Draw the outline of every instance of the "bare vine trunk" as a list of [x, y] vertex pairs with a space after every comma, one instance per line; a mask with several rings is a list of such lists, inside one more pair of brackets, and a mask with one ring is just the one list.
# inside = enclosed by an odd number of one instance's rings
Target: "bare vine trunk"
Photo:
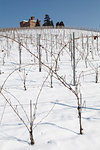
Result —
[[35, 143], [33, 137], [33, 128], [32, 115], [32, 101], [30, 99], [30, 141], [31, 145], [34, 145]]
[[35, 143], [33, 137], [33, 133], [32, 124], [30, 124], [30, 141], [31, 145], [34, 145]]
[[77, 107], [78, 111], [79, 119], [80, 133], [82, 135], [83, 134], [82, 121], [81, 117], [81, 113], [82, 107], [81, 108], [82, 100], [80, 95], [80, 100], [77, 96], [78, 104], [78, 109]]
[[81, 118], [81, 107], [79, 105], [78, 108], [79, 119], [80, 131], [81, 136], [83, 134], [82, 130], [83, 131]]

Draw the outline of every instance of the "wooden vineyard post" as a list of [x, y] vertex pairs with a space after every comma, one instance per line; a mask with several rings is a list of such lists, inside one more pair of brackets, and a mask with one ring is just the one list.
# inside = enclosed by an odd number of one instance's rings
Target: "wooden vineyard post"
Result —
[[75, 86], [76, 85], [75, 76], [75, 33], [73, 31], [73, 85]]

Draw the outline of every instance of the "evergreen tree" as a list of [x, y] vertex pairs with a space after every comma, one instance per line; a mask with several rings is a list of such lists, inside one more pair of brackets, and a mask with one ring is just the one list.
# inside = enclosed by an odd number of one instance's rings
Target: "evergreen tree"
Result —
[[62, 20], [60, 23], [60, 26], [64, 26], [64, 24]]
[[37, 19], [35, 27], [36, 25], [36, 27], [39, 26], [40, 26], [39, 20]]
[[52, 20], [50, 22], [50, 26], [53, 26], [54, 28], [54, 24]]
[[50, 18], [48, 14], [46, 14], [44, 19], [44, 23], [43, 26], [49, 26], [50, 24]]
[[58, 21], [56, 24], [56, 27], [60, 26], [60, 23]]
[[44, 19], [44, 23], [43, 26], [54, 26], [52, 19], [51, 21], [50, 18], [48, 14], [46, 14]]

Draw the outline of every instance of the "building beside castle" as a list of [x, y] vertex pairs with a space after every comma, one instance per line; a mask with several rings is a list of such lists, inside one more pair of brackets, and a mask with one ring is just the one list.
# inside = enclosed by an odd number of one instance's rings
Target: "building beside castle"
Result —
[[[24, 20], [20, 22], [20, 27], [36, 27], [37, 21], [36, 21], [34, 16], [32, 16], [28, 21]], [[38, 22], [41, 27], [41, 21], [38, 21]]]

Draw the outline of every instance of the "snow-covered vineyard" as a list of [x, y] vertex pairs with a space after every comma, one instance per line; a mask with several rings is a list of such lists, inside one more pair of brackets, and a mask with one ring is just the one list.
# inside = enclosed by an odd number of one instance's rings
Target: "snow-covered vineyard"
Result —
[[0, 101], [0, 150], [18, 150], [22, 149], [26, 150], [30, 150], [34, 148], [34, 150], [67, 150], [74, 150], [75, 146], [79, 150], [100, 150], [100, 144], [99, 140], [100, 136], [100, 65], [100, 32], [71, 29], [47, 29], [21, 29], [0, 31]]

